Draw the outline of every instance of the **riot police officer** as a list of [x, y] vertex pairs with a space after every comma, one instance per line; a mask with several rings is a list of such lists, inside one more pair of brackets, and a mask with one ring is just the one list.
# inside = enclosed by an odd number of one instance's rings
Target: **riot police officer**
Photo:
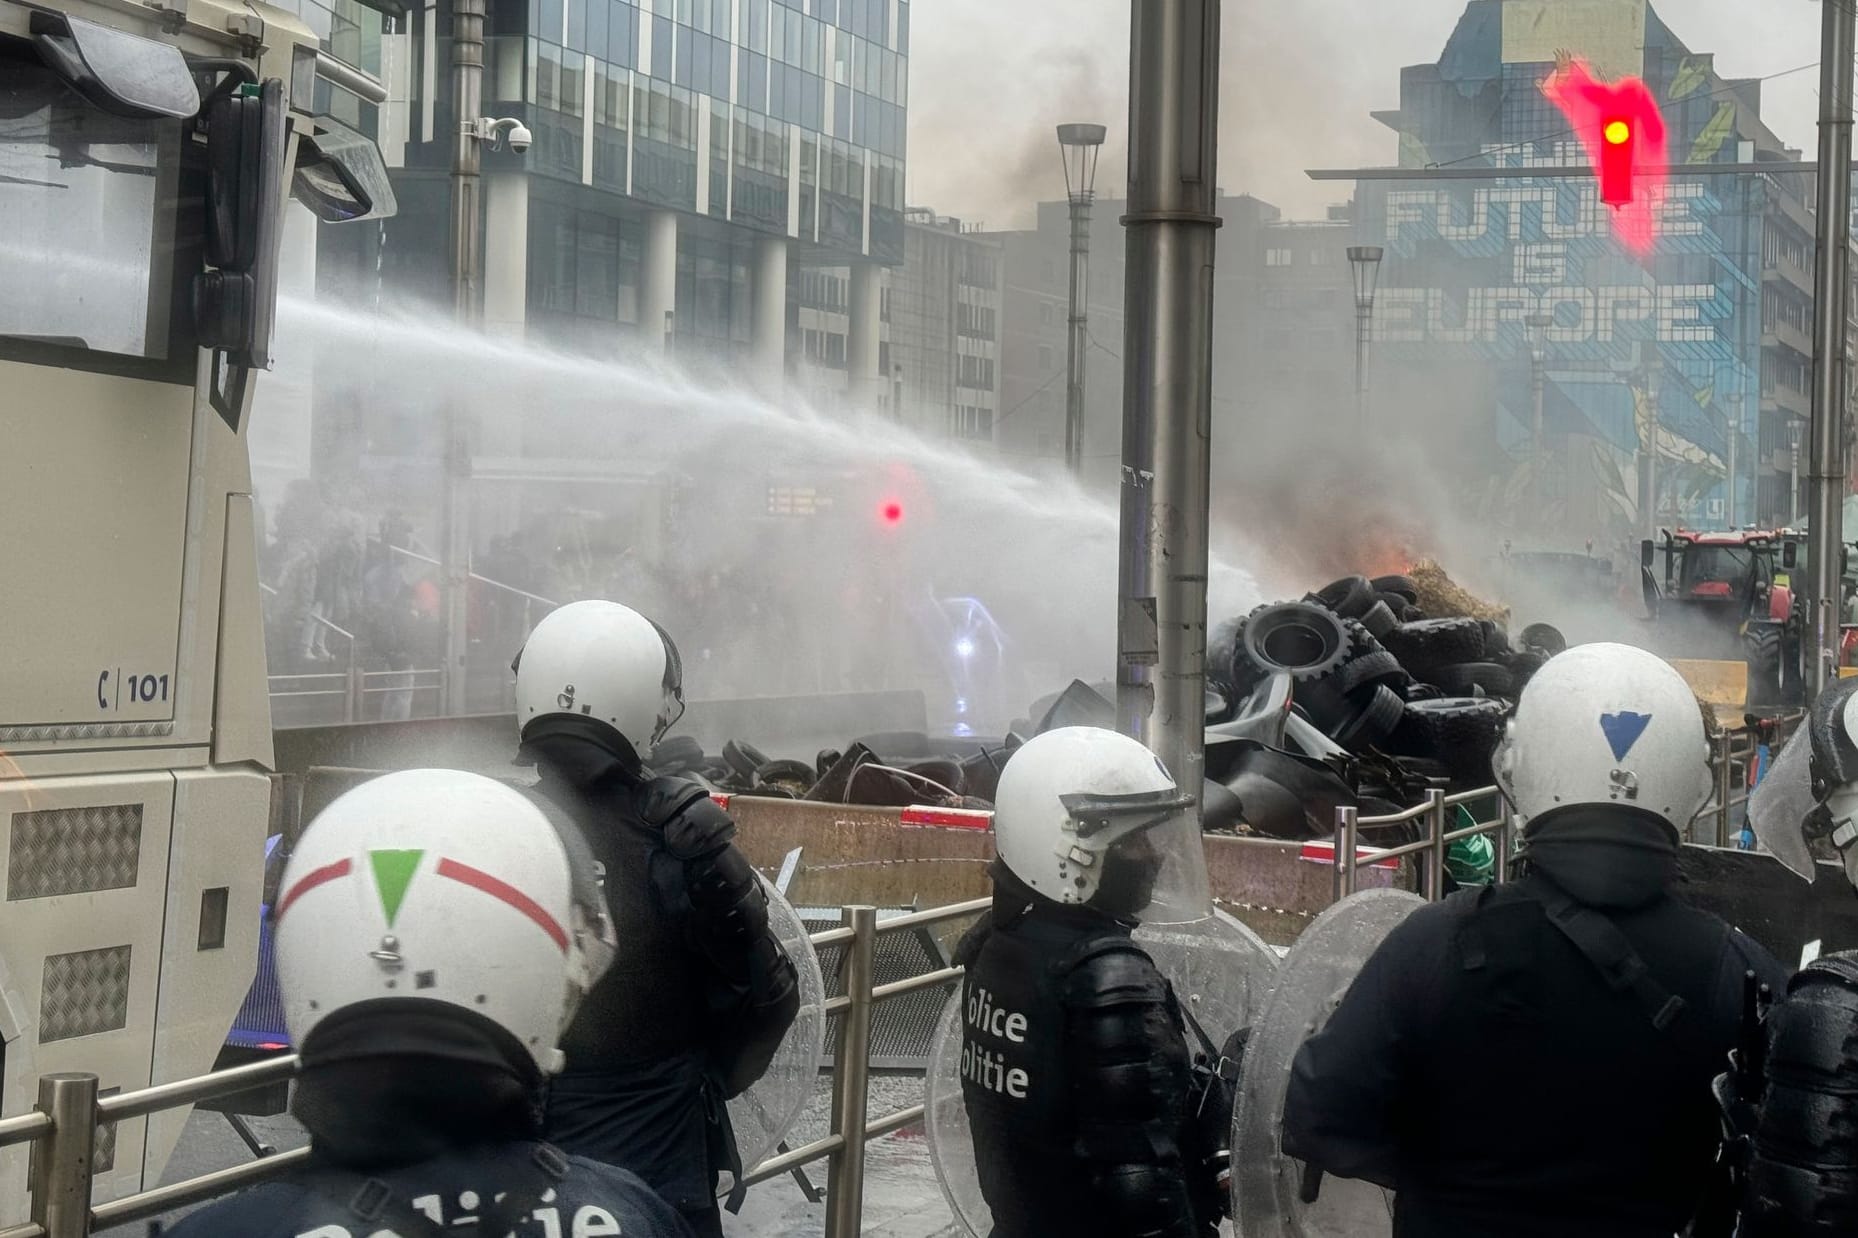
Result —
[[312, 1137], [309, 1166], [187, 1217], [171, 1232], [174, 1238], [285, 1238], [390, 1232], [405, 1238], [507, 1234], [521, 1221], [554, 1234], [622, 1232], [656, 1238], [689, 1238], [684, 1222], [634, 1174], [541, 1143], [539, 1119], [542, 1079], [561, 1064], [558, 1036], [614, 952], [613, 933], [586, 865], [570, 860], [584, 846], [521, 792], [478, 775], [420, 769], [383, 776], [340, 796], [307, 827], [284, 872], [275, 914], [277, 962], [287, 1025], [303, 1061], [292, 1108]]
[[722, 1233], [715, 1192], [723, 1168], [743, 1177], [724, 1101], [748, 1089], [764, 1073], [797, 1013], [800, 1001], [796, 971], [769, 926], [766, 895], [750, 865], [733, 844], [734, 824], [699, 783], [651, 774], [644, 758], [683, 712], [681, 662], [670, 636], [642, 614], [610, 601], [583, 601], [550, 612], [530, 634], [514, 665], [523, 757], [539, 766], [539, 791], [578, 820], [602, 868], [608, 904], [621, 944], [613, 965], [592, 991], [562, 1041], [569, 1063], [549, 1089], [546, 1130], [562, 1148], [634, 1170], [679, 1209], [700, 1236]]
[[[1646, 651], [1597, 643], [1572, 649], [1550, 660], [1527, 686], [1494, 760], [1497, 781], [1522, 831], [1522, 874], [1512, 883], [1466, 890], [1412, 913], [1375, 949], [1323, 1031], [1306, 1041], [1293, 1064], [1283, 1123], [1283, 1151], [1318, 1169], [1396, 1189], [1395, 1233], [1403, 1237], [1479, 1234], [1669, 1238], [1697, 1212], [1713, 1160], [1717, 1126], [1709, 1085], [1737, 1034], [1744, 972], [1775, 978], [1780, 968], [1759, 946], [1719, 920], [1673, 898], [1680, 835], [1711, 794], [1707, 744], [1697, 701], [1677, 671]], [[1491, 1096], [1469, 1074], [1470, 1061], [1488, 1063]]]
[[[1858, 1233], [1858, 950], [1822, 956], [1794, 975], [1767, 1016], [1760, 1041], [1723, 1082], [1743, 1180], [1741, 1238], [1811, 1238]], [[1816, 867], [1811, 844], [1821, 841], [1841, 862], [1848, 881], [1858, 882], [1858, 679], [1840, 679], [1819, 694], [1807, 721], [1780, 754], [1750, 803], [1750, 822], [1763, 844], [1792, 869], [1811, 881]]]
[[1181, 1015], [1170, 986], [1130, 933], [1160, 894], [1167, 867], [1157, 828], [1183, 821], [1191, 803], [1153, 754], [1131, 737], [1078, 726], [1044, 733], [1017, 750], [1001, 775], [996, 796], [994, 906], [956, 952], [964, 964], [961, 1078], [981, 1187], [994, 1220], [993, 1238], [1135, 1238], [1196, 1238], [1213, 1230], [1219, 1207], [1208, 1155], [1188, 1112], [1192, 1070]]

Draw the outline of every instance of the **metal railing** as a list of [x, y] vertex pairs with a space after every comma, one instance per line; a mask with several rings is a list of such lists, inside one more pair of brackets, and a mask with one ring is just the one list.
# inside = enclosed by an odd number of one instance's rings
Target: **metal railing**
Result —
[[[1334, 841], [1334, 896], [1338, 901], [1356, 890], [1360, 868], [1407, 856], [1424, 855], [1423, 894], [1431, 901], [1442, 899], [1446, 852], [1452, 843], [1478, 835], [1493, 835], [1494, 871], [1498, 880], [1507, 872], [1513, 840], [1499, 790], [1494, 786], [1449, 795], [1437, 789], [1429, 791], [1425, 802], [1394, 815], [1361, 818], [1355, 806], [1337, 808]], [[1688, 840], [1726, 848], [1734, 844], [1732, 826], [1749, 799], [1747, 774], [1763, 740], [1755, 731], [1724, 731], [1711, 740], [1712, 797], [1688, 830]], [[1391, 848], [1363, 848], [1359, 842], [1361, 828], [1395, 826], [1421, 820], [1425, 822], [1425, 838]], [[1447, 809], [1486, 800], [1499, 805], [1497, 818], [1455, 830], [1447, 829]], [[1771, 742], [1777, 751], [1799, 718], [1783, 719]], [[1699, 826], [1714, 824], [1708, 839], [1698, 839]]]
[[[0, 1122], [0, 1146], [35, 1144], [29, 1177], [30, 1221], [0, 1231], [0, 1238], [85, 1238], [101, 1228], [150, 1220], [172, 1209], [221, 1196], [283, 1175], [310, 1159], [308, 1147], [278, 1153], [102, 1204], [91, 1204], [93, 1144], [99, 1126], [249, 1090], [294, 1076], [299, 1060], [292, 1056], [101, 1098], [96, 1074], [60, 1073], [40, 1077], [36, 1111]], [[868, 1115], [869, 1056], [873, 1010], [878, 1002], [913, 992], [957, 983], [963, 970], [955, 965], [880, 985], [875, 982], [878, 937], [942, 924], [986, 911], [992, 900], [979, 899], [878, 920], [876, 907], [852, 904], [841, 909], [841, 926], [811, 935], [814, 948], [844, 945], [844, 993], [824, 1002], [826, 1016], [844, 1019], [833, 1057], [833, 1091], [827, 1135], [768, 1159], [743, 1176], [746, 1185], [776, 1178], [822, 1159], [828, 1164], [824, 1238], [857, 1238], [863, 1204], [866, 1143], [924, 1119], [925, 1105], [912, 1105], [873, 1120]]]
[[[1355, 892], [1360, 868], [1411, 855], [1424, 855], [1427, 860], [1424, 871], [1424, 895], [1433, 902], [1443, 898], [1446, 851], [1453, 842], [1481, 835], [1494, 835], [1495, 871], [1500, 876], [1508, 867], [1510, 847], [1509, 814], [1502, 811], [1496, 819], [1453, 830], [1447, 830], [1448, 809], [1488, 799], [1500, 799], [1494, 786], [1451, 795], [1437, 789], [1429, 790], [1425, 802], [1395, 815], [1362, 818], [1354, 805], [1337, 808], [1334, 847], [1334, 897], [1339, 900]], [[1361, 848], [1358, 831], [1364, 826], [1376, 827], [1400, 825], [1424, 819], [1426, 836], [1417, 841], [1390, 848]]]

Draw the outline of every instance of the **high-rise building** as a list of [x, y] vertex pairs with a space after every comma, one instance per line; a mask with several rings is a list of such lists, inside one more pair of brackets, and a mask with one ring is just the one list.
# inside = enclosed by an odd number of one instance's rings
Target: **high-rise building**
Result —
[[[1476, 472], [1512, 480], [1514, 528], [1547, 539], [1605, 538], [1610, 544], [1660, 526], [1769, 522], [1785, 519], [1789, 428], [1807, 414], [1811, 348], [1810, 177], [1785, 170], [1797, 157], [1760, 120], [1760, 82], [1720, 77], [1711, 55], [1689, 49], [1645, 0], [1472, 0], [1436, 62], [1402, 70], [1399, 108], [1375, 115], [1398, 134], [1401, 166], [1497, 167], [1513, 174], [1501, 180], [1361, 181], [1356, 206], [1360, 241], [1386, 247], [1375, 309], [1374, 386], [1382, 407], [1429, 410]], [[1675, 177], [1656, 197], [1659, 242], [1641, 259], [1620, 245], [1593, 180], [1516, 177], [1519, 169], [1587, 160], [1565, 121], [1541, 90], [1561, 48], [1576, 48], [1602, 78], [1640, 77], [1659, 100], [1672, 164], [1773, 162], [1772, 173]], [[1542, 409], [1534, 409], [1535, 357], [1544, 365]]]
[[[716, 363], [776, 390], [806, 351], [788, 293], [817, 268], [844, 275], [848, 372], [875, 397], [885, 388], [879, 365], [881, 271], [904, 259], [903, 182], [910, 0], [491, 0], [486, 27], [483, 114], [520, 120], [534, 135], [528, 151], [488, 150], [483, 159], [483, 315], [485, 327], [601, 358], [671, 348], [682, 361]], [[449, 168], [451, 155], [450, 6], [441, 1], [385, 15], [335, 0], [362, 33], [352, 39], [365, 67], [384, 76], [392, 97], [382, 108], [348, 105], [355, 121], [378, 135], [393, 171], [399, 214], [361, 237], [319, 237], [318, 288], [354, 304], [415, 293], [449, 306]], [[318, 426], [319, 443], [334, 454], [395, 437], [344, 424], [339, 397]]]

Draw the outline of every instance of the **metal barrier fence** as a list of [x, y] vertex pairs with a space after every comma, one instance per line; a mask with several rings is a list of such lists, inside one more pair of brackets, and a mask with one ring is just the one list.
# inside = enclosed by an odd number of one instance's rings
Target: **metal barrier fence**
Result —
[[[1492, 786], [1452, 795], [1436, 790], [1429, 791], [1425, 803], [1394, 815], [1362, 818], [1355, 807], [1337, 808], [1334, 843], [1334, 897], [1339, 900], [1355, 891], [1360, 868], [1411, 855], [1424, 855], [1424, 895], [1433, 902], [1443, 897], [1445, 854], [1453, 842], [1480, 835], [1493, 835], [1497, 880], [1506, 874], [1513, 842], [1509, 814], [1503, 810], [1499, 789]], [[1750, 798], [1747, 775], [1763, 741], [1755, 731], [1723, 731], [1711, 741], [1712, 796], [1688, 830], [1688, 840], [1727, 849], [1733, 842], [1731, 826]], [[1422, 820], [1426, 822], [1424, 839], [1391, 848], [1360, 848], [1360, 828], [1390, 826]], [[1447, 809], [1485, 800], [1495, 801], [1501, 810], [1495, 819], [1448, 831]], [[1798, 716], [1783, 719], [1771, 739], [1776, 751], [1799, 721]], [[1699, 826], [1712, 826], [1709, 838], [1698, 838]]]
[[[294, 1149], [102, 1204], [91, 1204], [93, 1144], [98, 1126], [237, 1093], [294, 1076], [299, 1059], [288, 1057], [99, 1099], [97, 1075], [62, 1072], [41, 1077], [36, 1111], [0, 1122], [0, 1146], [34, 1144], [29, 1183], [30, 1221], [0, 1231], [0, 1238], [82, 1238], [107, 1227], [149, 1220], [172, 1209], [221, 1196], [280, 1176], [309, 1160], [309, 1148]], [[824, 1238], [856, 1238], [863, 1205], [866, 1144], [924, 1119], [925, 1107], [918, 1103], [871, 1121], [867, 1112], [872, 1012], [877, 1003], [908, 993], [951, 985], [960, 979], [961, 968], [952, 966], [884, 984], [875, 984], [877, 940], [881, 935], [933, 926], [986, 911], [992, 901], [980, 899], [889, 918], [880, 923], [873, 905], [844, 906], [840, 926], [811, 936], [814, 947], [844, 946], [844, 993], [825, 1002], [826, 1016], [844, 1019], [833, 1057], [833, 1091], [827, 1135], [771, 1158], [744, 1175], [749, 1185], [775, 1178], [822, 1159], [829, 1163]]]

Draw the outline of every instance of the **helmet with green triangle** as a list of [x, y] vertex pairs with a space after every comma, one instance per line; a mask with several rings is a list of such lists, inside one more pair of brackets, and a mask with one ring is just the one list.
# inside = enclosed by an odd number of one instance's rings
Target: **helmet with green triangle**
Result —
[[560, 1069], [559, 1039], [582, 997], [611, 961], [615, 941], [579, 835], [519, 790], [480, 775], [448, 770], [411, 770], [376, 777], [338, 797], [307, 826], [288, 861], [274, 911], [277, 962], [288, 1030], [299, 1048], [329, 1014], [377, 999], [414, 999], [449, 1005], [495, 1023], [516, 1039], [544, 1074]]

